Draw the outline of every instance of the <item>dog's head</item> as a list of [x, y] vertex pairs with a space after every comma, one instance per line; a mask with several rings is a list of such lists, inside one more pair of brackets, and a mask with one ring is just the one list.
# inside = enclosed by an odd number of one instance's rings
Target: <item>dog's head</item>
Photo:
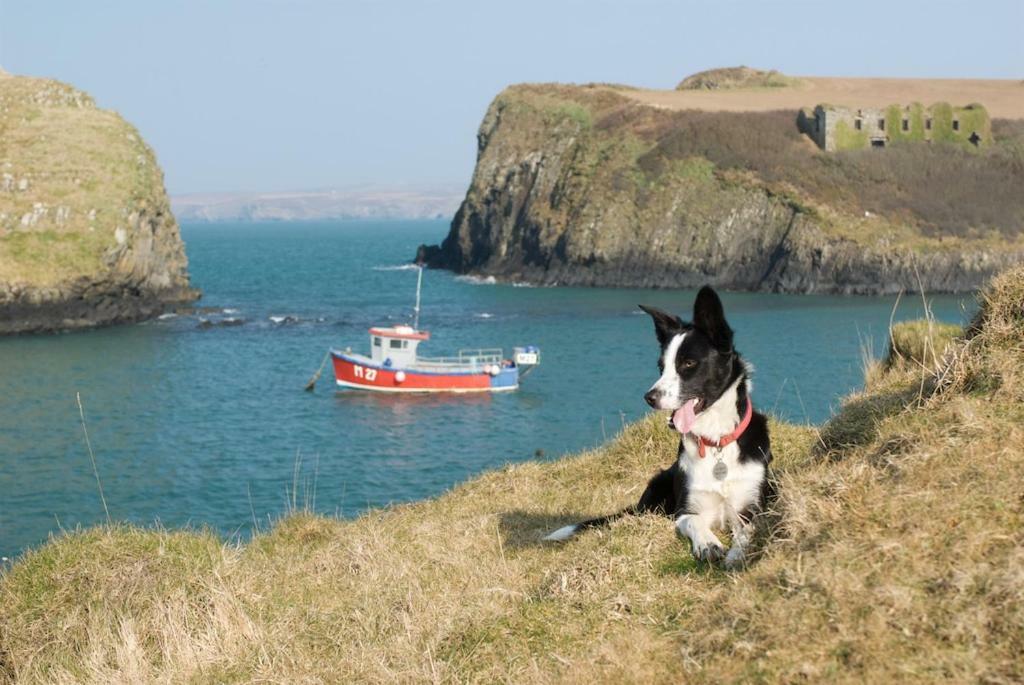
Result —
[[685, 323], [680, 318], [652, 307], [641, 306], [654, 320], [656, 335], [661, 347], [661, 352], [658, 363], [661, 376], [643, 397], [651, 407], [672, 412], [671, 424], [682, 433], [689, 432], [697, 416], [722, 396], [742, 371], [742, 365], [738, 360], [733, 345], [733, 332], [725, 319], [721, 300], [712, 288], [704, 286], [695, 299], [692, 323]]

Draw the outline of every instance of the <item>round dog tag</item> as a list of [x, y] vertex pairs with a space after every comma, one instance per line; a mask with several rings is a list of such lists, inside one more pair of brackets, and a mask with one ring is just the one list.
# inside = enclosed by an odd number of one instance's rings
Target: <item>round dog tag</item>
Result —
[[715, 464], [712, 471], [712, 474], [715, 479], [720, 481], [725, 479], [728, 472], [728, 468], [723, 461], [719, 460]]

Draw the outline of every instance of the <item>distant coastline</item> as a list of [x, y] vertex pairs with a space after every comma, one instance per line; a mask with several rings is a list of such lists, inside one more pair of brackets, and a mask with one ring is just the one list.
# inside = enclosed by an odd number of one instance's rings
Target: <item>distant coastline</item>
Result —
[[171, 206], [179, 221], [196, 222], [253, 221], [287, 221], [339, 219], [451, 219], [465, 195], [465, 190], [461, 185], [424, 187], [400, 187], [390, 188], [374, 187], [281, 192], [197, 193], [171, 196]]

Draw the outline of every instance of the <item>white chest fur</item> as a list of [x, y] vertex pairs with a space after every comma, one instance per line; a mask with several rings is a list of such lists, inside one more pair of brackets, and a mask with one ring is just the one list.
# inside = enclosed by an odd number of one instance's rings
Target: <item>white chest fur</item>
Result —
[[[696, 440], [688, 434], [684, 439], [684, 452], [679, 459], [679, 465], [686, 476], [687, 486], [687, 512], [701, 517], [710, 527], [723, 528], [738, 523], [739, 514], [756, 504], [760, 496], [762, 483], [765, 476], [763, 463], [752, 460], [740, 464], [738, 447], [735, 442], [722, 448], [706, 448], [706, 457], [700, 458]], [[713, 471], [720, 458], [728, 471], [723, 479], [715, 478]]]

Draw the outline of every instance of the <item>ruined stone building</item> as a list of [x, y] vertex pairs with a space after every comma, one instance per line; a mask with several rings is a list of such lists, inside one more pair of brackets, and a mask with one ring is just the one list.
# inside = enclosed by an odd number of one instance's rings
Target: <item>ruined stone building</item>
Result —
[[822, 149], [828, 151], [881, 147], [894, 143], [943, 141], [981, 147], [991, 142], [991, 126], [987, 111], [980, 104], [971, 104], [964, 107], [954, 107], [946, 103], [938, 103], [926, 108], [918, 102], [907, 106], [891, 105], [883, 109], [863, 108], [857, 109], [820, 103], [813, 111], [804, 108], [798, 116], [798, 127]]

